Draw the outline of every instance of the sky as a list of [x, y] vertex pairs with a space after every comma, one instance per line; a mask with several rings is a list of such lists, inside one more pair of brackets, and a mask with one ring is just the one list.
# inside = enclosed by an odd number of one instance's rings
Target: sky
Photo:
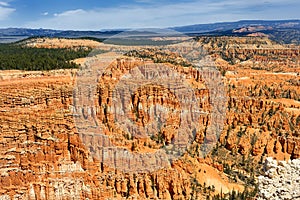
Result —
[[0, 28], [15, 27], [22, 28], [38, 28], [68, 30], [96, 30], [111, 29], [134, 28], [163, 28], [195, 24], [236, 21], [250, 19], [262, 19], [266, 20], [279, 19], [300, 19], [300, 0], [192, 0], [105, 0], [107, 1], [99, 0], [0, 0]]

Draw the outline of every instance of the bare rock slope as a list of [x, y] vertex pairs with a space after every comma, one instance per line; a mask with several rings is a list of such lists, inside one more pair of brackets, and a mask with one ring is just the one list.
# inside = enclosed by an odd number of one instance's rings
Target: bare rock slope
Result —
[[[300, 133], [299, 46], [281, 46], [265, 38], [204, 37], [199, 39], [215, 62], [222, 75], [226, 90], [227, 102], [223, 107], [226, 111], [226, 117], [220, 138], [214, 149], [203, 159], [200, 154], [204, 137], [207, 133], [206, 126], [211, 123], [211, 118], [205, 115], [198, 120], [202, 128], [195, 135], [189, 149], [170, 165], [152, 172], [123, 172], [93, 156], [90, 152], [101, 152], [104, 157], [109, 154], [101, 149], [108, 142], [126, 148], [131, 152], [149, 153], [157, 150], [172, 140], [178, 117], [170, 115], [169, 126], [160, 132], [154, 133], [152, 138], [143, 140], [120, 131], [115, 125], [114, 116], [120, 112], [119, 107], [113, 107], [113, 88], [125, 72], [144, 62], [151, 63], [170, 60], [167, 55], [149, 53], [147, 60], [138, 55], [127, 56], [112, 63], [98, 81], [96, 96], [96, 110], [88, 111], [89, 115], [93, 115], [104, 124], [104, 134], [110, 140], [95, 140], [95, 136], [87, 134], [85, 138], [80, 137], [73, 116], [74, 106], [74, 87], [76, 70], [65, 70], [46, 72], [34, 72], [4, 71], [0, 72], [0, 199], [204, 199], [219, 195], [227, 198], [238, 195], [255, 196], [255, 186], [262, 171], [263, 161], [270, 156], [279, 160], [300, 158]], [[150, 110], [154, 103], [175, 110], [180, 106], [170, 91], [162, 87], [148, 85], [137, 90], [131, 100], [130, 120], [142, 127], [152, 119], [145, 110]], [[291, 180], [297, 187], [299, 175], [293, 177], [289, 170], [299, 169], [296, 160], [286, 164], [279, 162], [278, 167], [270, 167], [273, 162], [268, 160], [266, 177], [261, 179], [260, 194], [262, 198], [271, 198], [280, 195], [289, 195], [284, 191], [279, 191], [280, 177], [286, 170], [286, 183]], [[205, 113], [211, 110], [208, 91], [201, 77], [192, 67], [166, 62], [168, 66], [186, 75], [196, 94], [204, 100], [198, 103]], [[142, 163], [134, 161], [129, 164], [138, 168]], [[118, 165], [121, 160], [112, 160], [113, 166]], [[40, 46], [44, 47], [49, 46], [47, 43]], [[290, 193], [291, 197], [299, 195]], [[208, 76], [216, 77], [213, 73]]]
[[265, 175], [259, 177], [259, 199], [296, 199], [300, 199], [300, 160], [296, 159], [287, 161], [276, 161], [270, 157], [266, 159], [265, 166]]

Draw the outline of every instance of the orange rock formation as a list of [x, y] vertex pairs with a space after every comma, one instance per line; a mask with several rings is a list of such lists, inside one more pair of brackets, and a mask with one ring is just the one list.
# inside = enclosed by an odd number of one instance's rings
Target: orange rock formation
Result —
[[[73, 117], [73, 92], [76, 70], [70, 70], [46, 72], [34, 72], [4, 71], [0, 73], [0, 199], [120, 199], [124, 198], [135, 199], [204, 199], [206, 195], [212, 195], [221, 192], [227, 193], [232, 190], [243, 191], [246, 180], [252, 176], [245, 166], [259, 168], [259, 163], [267, 156], [272, 156], [280, 160], [300, 157], [300, 132], [299, 47], [278, 45], [267, 39], [249, 38], [204, 38], [199, 39], [216, 61], [218, 67], [224, 76], [223, 80], [226, 85], [228, 101], [226, 107], [226, 117], [223, 130], [216, 148], [204, 159], [200, 156], [200, 147], [205, 137], [205, 129], [199, 129], [189, 149], [176, 161], [169, 165], [151, 172], [123, 172], [106, 164], [91, 154], [97, 150], [91, 148], [98, 147], [107, 142], [126, 148], [131, 152], [153, 152], [172, 141], [179, 116], [167, 112], [166, 125], [160, 131], [163, 140], [158, 140], [158, 131], [150, 138], [143, 139], [125, 134], [115, 125], [113, 112], [107, 112], [107, 106], [113, 105], [111, 91], [123, 73], [141, 62], [140, 58], [125, 58], [113, 63], [99, 82], [96, 94], [99, 98], [96, 117], [105, 124], [105, 134], [109, 139], [103, 137], [103, 141], [95, 140], [93, 135], [80, 136]], [[133, 94], [132, 107], [128, 117], [139, 126], [144, 126], [153, 120], [145, 110], [149, 109], [153, 103], [175, 109], [181, 107], [172, 92], [163, 86], [146, 85], [140, 88]], [[189, 82], [195, 90], [195, 95], [204, 99], [198, 102], [203, 111], [211, 111], [209, 100], [209, 92], [203, 82], [192, 69], [168, 63], [172, 68], [191, 76]], [[199, 119], [199, 124], [203, 127], [207, 126], [211, 120], [207, 115]], [[139, 163], [130, 163], [135, 167]]]

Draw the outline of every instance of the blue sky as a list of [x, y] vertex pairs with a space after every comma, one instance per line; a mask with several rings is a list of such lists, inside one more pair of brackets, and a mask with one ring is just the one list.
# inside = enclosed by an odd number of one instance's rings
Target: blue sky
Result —
[[300, 19], [300, 1], [298, 0], [201, 0], [186, 0], [182, 1], [174, 0], [111, 0], [107, 1], [95, 0], [0, 0], [0, 27], [48, 28], [68, 30], [66, 29], [81, 30], [95, 30], [121, 28], [147, 28], [151, 27], [156, 28], [194, 24], [230, 21], [234, 21], [246, 19]]

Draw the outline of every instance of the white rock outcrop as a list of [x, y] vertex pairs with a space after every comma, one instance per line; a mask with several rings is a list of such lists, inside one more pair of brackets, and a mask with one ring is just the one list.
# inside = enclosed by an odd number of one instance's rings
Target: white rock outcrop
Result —
[[287, 161], [277, 161], [270, 157], [266, 159], [264, 167], [265, 172], [265, 176], [259, 176], [259, 195], [258, 199], [282, 200], [287, 199], [300, 199], [300, 159], [296, 159]]

